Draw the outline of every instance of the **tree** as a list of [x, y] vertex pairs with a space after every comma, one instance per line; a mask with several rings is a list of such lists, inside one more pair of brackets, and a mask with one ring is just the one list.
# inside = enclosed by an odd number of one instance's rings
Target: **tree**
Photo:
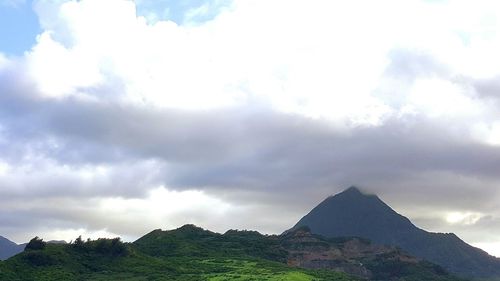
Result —
[[79, 246], [83, 246], [84, 243], [82, 238], [81, 235], [75, 239], [74, 244], [75, 245]]
[[45, 248], [46, 244], [42, 239], [37, 236], [30, 240], [30, 242], [26, 245], [25, 250], [42, 250]]
[[75, 249], [81, 250], [85, 249], [85, 243], [82, 238], [81, 235], [74, 240], [73, 244], [72, 244]]

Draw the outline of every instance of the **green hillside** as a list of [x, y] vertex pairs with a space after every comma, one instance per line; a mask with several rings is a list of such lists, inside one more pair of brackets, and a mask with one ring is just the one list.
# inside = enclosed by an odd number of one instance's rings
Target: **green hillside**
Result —
[[286, 280], [308, 281], [317, 280], [331, 280], [348, 281], [357, 279], [342, 273], [323, 271], [315, 271], [289, 267], [282, 263], [256, 258], [237, 252], [228, 253], [223, 250], [210, 249], [206, 254], [199, 254], [199, 237], [195, 237], [190, 241], [173, 236], [169, 243], [159, 248], [176, 248], [171, 254], [159, 257], [147, 254], [134, 244], [123, 243], [118, 240], [104, 239], [68, 245], [47, 244], [44, 249], [34, 250], [29, 250], [0, 263], [0, 280], [19, 281], [35, 280], [39, 281], [50, 280], [152, 280], [184, 280], [188, 281], [203, 280], [219, 281], [226, 280], [267, 280], [271, 281]]
[[[216, 281], [229, 280], [289, 280], [305, 281], [333, 280], [351, 281], [364, 279], [359, 276], [336, 271], [341, 270], [355, 274], [364, 270], [370, 273], [370, 280], [433, 280], [446, 281], [459, 280], [448, 274], [438, 267], [429, 263], [414, 260], [394, 249], [371, 245], [369, 242], [351, 238], [327, 240], [303, 230], [279, 236], [267, 236], [251, 231], [229, 231], [224, 234], [213, 233], [191, 225], [187, 225], [176, 230], [168, 231], [155, 230], [133, 243], [123, 243], [118, 239], [101, 239], [85, 242], [80, 239], [69, 245], [33, 243], [31, 249], [0, 263], [0, 280], [18, 281], [25, 280], [208, 280]], [[309, 254], [326, 254], [335, 252], [339, 254], [331, 260], [319, 260], [329, 266], [317, 267], [318, 263], [314, 260], [307, 260]], [[368, 267], [360, 266], [362, 260]]]

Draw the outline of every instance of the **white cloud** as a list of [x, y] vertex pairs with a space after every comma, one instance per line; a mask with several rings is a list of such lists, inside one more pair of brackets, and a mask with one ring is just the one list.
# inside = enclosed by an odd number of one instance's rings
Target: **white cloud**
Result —
[[473, 246], [483, 249], [486, 249], [489, 254], [498, 257], [500, 257], [500, 242], [479, 242], [477, 243], [472, 243]]
[[472, 225], [474, 224], [481, 219], [484, 215], [480, 213], [455, 211], [457, 212], [450, 212], [446, 214], [446, 221], [450, 224], [455, 224]]
[[[30, 55], [30, 68], [43, 93], [49, 96], [80, 95], [106, 81], [120, 81], [124, 91], [120, 98], [128, 102], [164, 107], [194, 110], [227, 107], [257, 101], [283, 112], [296, 113], [316, 118], [325, 118], [338, 123], [378, 125], [391, 114], [405, 114], [416, 106], [418, 112], [432, 116], [443, 114], [458, 116], [480, 110], [481, 102], [471, 101], [469, 89], [453, 80], [456, 76], [481, 77], [496, 74], [495, 69], [487, 70], [486, 58], [498, 57], [493, 51], [497, 36], [490, 30], [496, 25], [489, 10], [474, 8], [473, 18], [479, 22], [473, 30], [458, 20], [470, 7], [461, 2], [456, 4], [425, 3], [414, 1], [403, 4], [393, 0], [375, 4], [363, 1], [354, 1], [347, 3], [313, 1], [306, 4], [300, 1], [287, 1], [259, 2], [235, 1], [230, 9], [223, 10], [215, 19], [196, 26], [184, 26], [162, 20], [150, 25], [143, 17], [137, 17], [134, 3], [127, 1], [101, 1], [88, 0], [49, 5], [42, 1], [36, 6], [47, 31], [39, 37], [39, 43]], [[375, 94], [389, 62], [388, 55], [394, 48], [403, 48], [428, 53], [449, 68], [452, 76], [418, 81], [406, 91], [397, 91], [383, 98]], [[394, 107], [393, 99], [400, 100], [400, 106]]]
[[89, 231], [83, 228], [74, 229], [70, 228], [66, 228], [64, 229], [49, 229], [43, 230], [36, 236], [43, 237], [44, 241], [49, 241], [54, 240], [59, 241], [63, 240], [69, 243], [73, 241], [80, 236], [85, 240], [88, 238], [94, 240], [101, 238], [109, 238], [122, 237], [120, 234], [112, 233], [104, 229], [100, 230], [93, 231]]
[[431, 117], [452, 117], [459, 118], [475, 116], [483, 114], [484, 108], [480, 101], [475, 100], [468, 95], [462, 85], [453, 82], [448, 80], [431, 78], [432, 79], [420, 79], [415, 82], [411, 91], [409, 92], [407, 100], [407, 107], [412, 108], [416, 111], [427, 115]]
[[172, 191], [164, 187], [158, 187], [149, 191], [148, 196], [142, 199], [107, 198], [101, 199], [96, 207], [100, 214], [110, 218], [105, 224], [111, 224], [123, 233], [129, 232], [133, 229], [133, 234], [137, 235], [141, 235], [155, 228], [171, 229], [176, 228], [188, 223], [191, 223], [217, 231], [223, 231], [227, 230], [228, 225], [222, 222], [226, 217], [235, 215], [240, 208], [222, 200], [208, 195], [201, 191], [194, 190], [182, 191]]
[[9, 173], [10, 167], [7, 163], [4, 162], [0, 162], [0, 175], [1, 177], [5, 176]]
[[9, 61], [6, 56], [2, 53], [0, 51], [0, 71], [1, 71], [8, 66], [9, 62]]
[[[388, 110], [384, 103], [371, 97], [370, 90], [376, 86], [377, 78], [383, 71], [385, 64], [384, 54], [388, 45], [372, 36], [366, 37], [365, 26], [358, 18], [352, 19], [346, 18], [345, 11], [339, 11], [329, 4], [325, 7], [319, 2], [312, 6], [319, 15], [299, 21], [303, 8], [300, 3], [286, 3], [288, 13], [281, 13], [281, 21], [276, 24], [275, 13], [280, 6], [275, 3], [269, 5], [238, 3], [231, 12], [226, 11], [214, 20], [204, 25], [191, 27], [177, 25], [171, 22], [158, 22], [153, 25], [147, 25], [144, 19], [135, 16], [134, 6], [128, 1], [109, 1], [104, 5], [99, 1], [88, 0], [79, 2], [67, 2], [47, 12], [39, 8], [42, 21], [48, 30], [40, 36], [39, 43], [30, 55], [32, 72], [42, 91], [49, 96], [71, 95], [90, 87], [98, 85], [103, 79], [120, 79], [124, 84], [126, 99], [133, 102], [140, 102], [174, 108], [201, 109], [225, 107], [258, 99], [282, 111], [340, 120], [347, 118], [368, 123], [376, 123]], [[355, 30], [346, 31], [341, 24], [342, 19], [348, 21]], [[354, 32], [365, 32], [364, 36], [350, 36]], [[355, 12], [353, 5], [344, 9]], [[113, 14], [113, 20], [109, 20], [109, 14]], [[372, 45], [370, 49], [364, 48], [368, 44]], [[359, 17], [372, 15], [363, 13]], [[368, 32], [376, 30], [377, 26]]]
[[500, 121], [494, 121], [492, 122], [481, 122], [477, 123], [473, 129], [475, 133], [476, 136], [481, 139], [487, 143], [491, 145], [500, 146]]
[[78, 49], [74, 49], [68, 50], [62, 45], [52, 39], [50, 33], [46, 31], [38, 37], [38, 43], [28, 55], [27, 60], [29, 72], [38, 85], [40, 92], [44, 95], [50, 97], [62, 97], [79, 94], [78, 89], [80, 88], [96, 86], [102, 79], [95, 62], [96, 58], [91, 56], [87, 53]]

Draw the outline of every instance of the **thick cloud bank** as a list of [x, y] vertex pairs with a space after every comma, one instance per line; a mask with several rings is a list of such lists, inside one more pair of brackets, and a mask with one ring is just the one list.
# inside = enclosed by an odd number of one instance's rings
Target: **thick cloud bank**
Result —
[[[499, 79], [500, 8], [491, 2], [441, 1], [351, 1], [347, 3], [324, 1], [193, 1], [192, 7], [169, 7], [183, 13], [174, 15], [167, 8], [155, 11], [147, 1], [38, 1], [33, 4], [43, 29], [32, 49], [20, 57], [0, 56], [0, 233], [21, 242], [36, 234], [51, 239], [71, 239], [81, 234], [93, 237], [119, 235], [132, 239], [154, 228], [169, 228], [192, 222], [221, 232], [229, 228], [251, 228], [266, 232], [282, 232], [323, 198], [353, 184], [378, 194], [396, 209], [429, 230], [452, 232], [499, 256], [500, 239], [492, 234], [500, 231], [500, 172], [500, 142]], [[137, 10], [148, 9], [147, 15], [139, 16]]]

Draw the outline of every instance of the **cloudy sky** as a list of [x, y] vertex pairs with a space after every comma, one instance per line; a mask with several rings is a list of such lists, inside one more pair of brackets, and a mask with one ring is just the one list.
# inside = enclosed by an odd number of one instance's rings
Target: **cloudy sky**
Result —
[[49, 239], [73, 239], [81, 234], [85, 237], [121, 236], [130, 241], [156, 228], [171, 229], [190, 222], [221, 233], [230, 228], [253, 229], [266, 233], [281, 233], [326, 197], [355, 184], [380, 197], [420, 227], [432, 231], [451, 232], [495, 255], [500, 256], [500, 57], [500, 4], [496, 1], [394, 0], [390, 1], [240, 0], [135, 0], [27, 1], [19, 0], [0, 0], [0, 235], [22, 243], [36, 235]]

